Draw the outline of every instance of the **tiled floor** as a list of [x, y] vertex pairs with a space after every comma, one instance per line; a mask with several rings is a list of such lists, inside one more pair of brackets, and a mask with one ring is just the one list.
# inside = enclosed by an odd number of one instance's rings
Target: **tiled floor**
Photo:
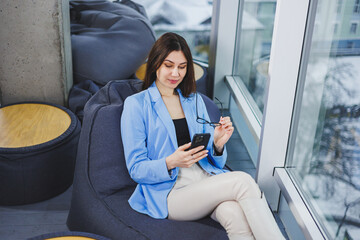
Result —
[[[56, 197], [46, 201], [38, 203], [26, 205], [8, 207], [0, 206], [0, 240], [19, 240], [40, 235], [47, 233], [56, 232], [67, 231], [66, 221], [68, 212], [70, 207], [71, 192], [72, 188], [70, 188], [62, 194]], [[255, 168], [238, 133], [235, 131], [227, 145], [228, 157], [227, 165], [233, 170], [241, 170], [248, 173], [254, 177], [256, 172]], [[282, 232], [286, 235], [283, 225], [275, 213], [277, 221]]]
[[232, 170], [240, 170], [248, 173], [253, 177], [255, 177], [256, 171], [255, 167], [245, 147], [241, 138], [236, 130], [235, 130], [228, 143], [226, 144], [228, 156], [227, 162], [227, 166]]
[[65, 225], [70, 205], [71, 193], [72, 189], [71, 186], [67, 191], [49, 200], [33, 204], [17, 206], [0, 206], [0, 240], [21, 240], [47, 233], [56, 232], [68, 231], [66, 224]]

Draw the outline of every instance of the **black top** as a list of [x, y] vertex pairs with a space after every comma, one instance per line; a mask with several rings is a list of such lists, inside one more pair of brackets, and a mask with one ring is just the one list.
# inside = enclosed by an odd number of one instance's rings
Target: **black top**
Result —
[[187, 122], [185, 118], [180, 118], [182, 119], [173, 119], [174, 124], [176, 132], [178, 146], [181, 146], [191, 141], [189, 132]]
[[[179, 147], [191, 141], [187, 123], [186, 118], [183, 118], [179, 119], [173, 119], [174, 124], [176, 132], [177, 139], [178, 145]], [[220, 152], [217, 151], [215, 147], [214, 148], [214, 155], [216, 156], [220, 156], [223, 154], [223, 150]]]

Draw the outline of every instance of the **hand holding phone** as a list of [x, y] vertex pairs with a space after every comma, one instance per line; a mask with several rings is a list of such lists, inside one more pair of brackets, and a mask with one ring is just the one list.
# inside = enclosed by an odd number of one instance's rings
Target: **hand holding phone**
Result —
[[210, 133], [204, 133], [200, 134], [195, 134], [193, 137], [189, 150], [195, 148], [199, 146], [204, 146], [204, 148], [205, 150], [207, 146], [210, 138]]
[[[183, 167], [188, 168], [192, 166], [194, 164], [208, 155], [208, 150], [206, 150], [206, 148], [210, 138], [210, 134], [208, 133], [204, 133], [206, 134], [194, 134], [193, 138], [190, 146], [190, 143], [185, 144], [181, 146], [172, 154], [165, 159], [168, 170], [172, 169], [176, 167]], [[203, 145], [203, 148], [199, 147]]]

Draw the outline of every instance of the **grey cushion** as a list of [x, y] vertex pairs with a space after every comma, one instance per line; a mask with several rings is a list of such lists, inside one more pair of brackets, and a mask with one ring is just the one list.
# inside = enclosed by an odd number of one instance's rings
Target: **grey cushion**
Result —
[[71, 37], [73, 60], [73, 64], [74, 82], [77, 83], [84, 80], [91, 80], [99, 84], [104, 85], [111, 80], [122, 79], [127, 79], [134, 74], [137, 69], [145, 60], [156, 38], [149, 21], [141, 12], [137, 11], [125, 4], [106, 1], [70, 1], [71, 27]]

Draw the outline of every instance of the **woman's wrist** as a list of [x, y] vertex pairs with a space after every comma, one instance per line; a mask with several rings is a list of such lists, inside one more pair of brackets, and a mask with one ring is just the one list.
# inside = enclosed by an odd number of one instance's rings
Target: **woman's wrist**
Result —
[[213, 142], [214, 148], [217, 150], [215, 151], [222, 152], [224, 148], [224, 145], [220, 145], [215, 141]]
[[167, 169], [170, 170], [176, 167], [174, 165], [173, 167], [171, 156], [169, 156], [165, 158], [166, 166], [167, 164]]
[[222, 155], [224, 148], [224, 146], [218, 146], [214, 143], [216, 142], [213, 143], [214, 150], [216, 155]]

